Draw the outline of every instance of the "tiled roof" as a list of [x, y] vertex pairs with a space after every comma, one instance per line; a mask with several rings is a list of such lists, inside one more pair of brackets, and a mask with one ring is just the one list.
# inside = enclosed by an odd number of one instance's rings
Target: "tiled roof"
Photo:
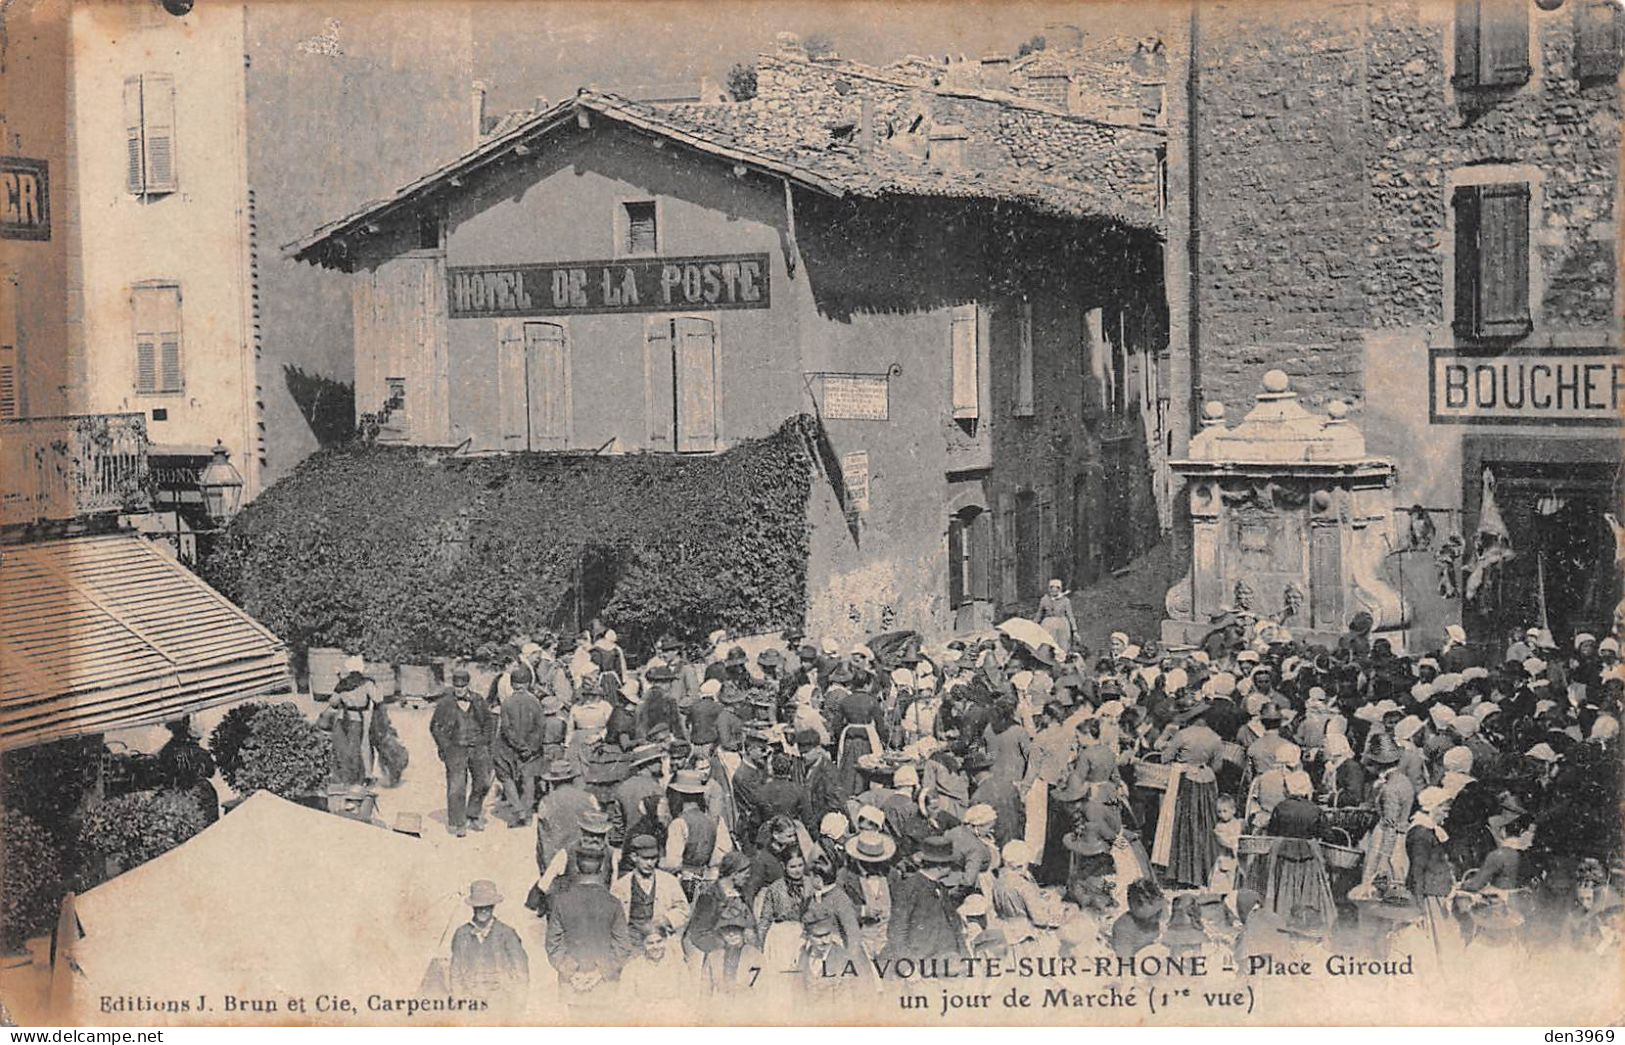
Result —
[[915, 196], [988, 199], [1015, 203], [1049, 215], [1107, 221], [1140, 230], [1157, 230], [1159, 219], [1148, 207], [1067, 172], [1064, 165], [1042, 156], [1036, 140], [1050, 128], [1067, 131], [1066, 124], [1090, 125], [1105, 132], [1145, 136], [1135, 149], [1150, 154], [1151, 132], [1059, 116], [1010, 96], [1002, 96], [1001, 145], [1008, 153], [1009, 164], [948, 169], [888, 146], [861, 150], [855, 142], [833, 139], [826, 121], [785, 120], [758, 104], [646, 104], [603, 92], [585, 91], [508, 129], [451, 163], [283, 248], [289, 256], [321, 264], [343, 263], [344, 239], [449, 187], [454, 188], [483, 167], [537, 147], [545, 137], [599, 117], [664, 138], [697, 151], [786, 178], [801, 188], [839, 197]]
[[158, 723], [198, 709], [260, 693], [290, 690], [287, 649], [275, 636], [147, 540], [133, 533], [52, 540], [0, 548], [0, 750], [74, 736]]

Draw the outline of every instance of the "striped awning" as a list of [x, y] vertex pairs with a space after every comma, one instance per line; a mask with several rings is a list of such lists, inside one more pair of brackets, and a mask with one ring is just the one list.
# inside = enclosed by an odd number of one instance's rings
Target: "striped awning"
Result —
[[71, 737], [157, 723], [221, 703], [292, 689], [286, 645], [149, 540], [131, 532], [0, 546], [0, 751]]

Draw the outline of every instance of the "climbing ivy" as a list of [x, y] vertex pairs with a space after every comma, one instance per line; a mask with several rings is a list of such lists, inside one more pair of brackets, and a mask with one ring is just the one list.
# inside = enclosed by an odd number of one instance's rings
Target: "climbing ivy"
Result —
[[798, 415], [773, 434], [711, 456], [515, 454], [459, 458], [412, 448], [357, 444], [319, 452], [245, 508], [202, 565], [205, 578], [302, 653], [312, 646], [336, 646], [393, 662], [472, 654], [478, 647], [523, 633], [572, 626], [581, 563], [592, 562], [612, 576], [613, 591], [601, 612], [631, 652], [642, 654], [665, 632], [691, 641], [718, 627], [748, 633], [800, 626], [806, 601], [807, 505], [813, 471], [813, 419]]

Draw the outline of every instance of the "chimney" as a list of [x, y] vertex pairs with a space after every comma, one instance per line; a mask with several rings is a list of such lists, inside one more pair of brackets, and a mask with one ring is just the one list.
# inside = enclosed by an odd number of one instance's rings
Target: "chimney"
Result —
[[548, 100], [546, 96], [540, 95], [536, 95], [534, 101], [533, 113], [540, 113], [548, 108]]
[[1010, 74], [1011, 58], [1006, 55], [989, 54], [981, 58], [981, 83], [984, 88], [997, 91], [1008, 91], [1010, 87]]
[[1082, 49], [1084, 37], [1082, 29], [1076, 25], [1067, 23], [1047, 23], [1042, 29], [1047, 51], [1059, 53], [1075, 52]]
[[775, 39], [777, 53], [786, 57], [807, 59], [807, 52], [798, 35], [792, 32], [784, 31], [776, 34]]
[[488, 86], [483, 80], [475, 80], [472, 85], [471, 98], [473, 141], [477, 145], [485, 137], [485, 121]]

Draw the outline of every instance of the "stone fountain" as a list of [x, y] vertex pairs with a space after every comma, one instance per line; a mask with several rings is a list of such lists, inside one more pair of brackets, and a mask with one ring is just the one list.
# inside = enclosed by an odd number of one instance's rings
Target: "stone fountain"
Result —
[[1392, 544], [1394, 463], [1368, 455], [1363, 434], [1348, 419], [1348, 404], [1333, 401], [1322, 416], [1304, 409], [1283, 370], [1267, 371], [1255, 405], [1238, 425], [1227, 427], [1223, 403], [1205, 403], [1200, 432], [1191, 439], [1188, 458], [1170, 462], [1171, 471], [1185, 479], [1192, 524], [1189, 568], [1166, 595], [1163, 638], [1166, 643], [1198, 644], [1227, 612], [1280, 622], [1298, 639], [1333, 645], [1359, 610], [1371, 614], [1374, 632], [1402, 628], [1405, 622], [1400, 594], [1381, 579], [1382, 563]]

